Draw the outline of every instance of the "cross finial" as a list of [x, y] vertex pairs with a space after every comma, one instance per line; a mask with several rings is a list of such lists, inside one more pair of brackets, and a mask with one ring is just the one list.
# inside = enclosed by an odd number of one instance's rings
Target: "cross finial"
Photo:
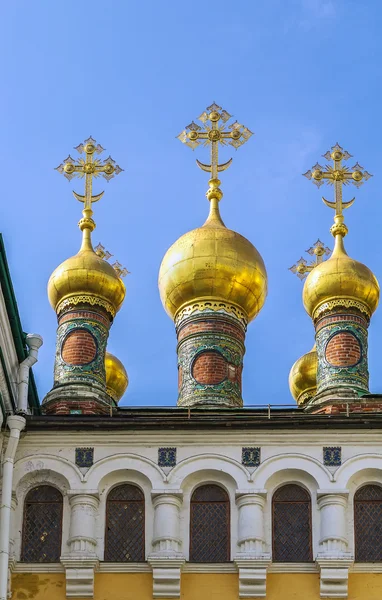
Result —
[[85, 158], [79, 158], [75, 161], [70, 155], [55, 169], [60, 173], [64, 175], [69, 181], [74, 177], [85, 178], [85, 194], [81, 195], [73, 191], [75, 198], [84, 203], [83, 213], [84, 217], [79, 223], [82, 230], [86, 225], [88, 229], [94, 230], [95, 224], [91, 217], [93, 213], [92, 208], [92, 203], [97, 202], [103, 196], [103, 192], [93, 196], [92, 191], [93, 177], [96, 178], [102, 175], [108, 182], [116, 175], [123, 171], [110, 156], [103, 160], [94, 157], [97, 154], [101, 154], [105, 149], [91, 137], [90, 137], [75, 147], [79, 154], [85, 154]]
[[[219, 148], [219, 144], [224, 145], [228, 144], [232, 146], [236, 149], [245, 143], [253, 134], [248, 128], [236, 121], [229, 125], [225, 128], [225, 124], [233, 117], [228, 112], [214, 102], [197, 118], [203, 123], [203, 126], [197, 125], [194, 121], [183, 130], [177, 137], [180, 141], [188, 146], [193, 150], [201, 144], [211, 147], [211, 164], [206, 164], [202, 163], [198, 160], [196, 161], [199, 167], [204, 171], [211, 173], [211, 181], [218, 181], [218, 173], [226, 170], [232, 164], [232, 158], [225, 163], [219, 164], [218, 154]], [[214, 187], [213, 197], [217, 197], [216, 191], [220, 183]], [[222, 198], [222, 193], [219, 189], [220, 194], [218, 200]], [[209, 196], [210, 189], [206, 196], [210, 197]]]
[[334, 166], [328, 165], [324, 167], [317, 163], [303, 175], [309, 179], [312, 179], [313, 183], [319, 187], [326, 181], [329, 184], [334, 186], [334, 194], [335, 202], [329, 201], [322, 197], [322, 199], [327, 206], [335, 210], [335, 224], [331, 230], [333, 235], [341, 234], [343, 238], [347, 233], [347, 228], [343, 221], [343, 210], [351, 206], [355, 199], [355, 197], [345, 203], [342, 198], [342, 187], [351, 183], [358, 188], [372, 176], [358, 162], [351, 168], [342, 165], [342, 160], [346, 161], [353, 156], [337, 143], [322, 156], [328, 160], [332, 159]]
[[313, 246], [306, 251], [306, 252], [312, 256], [314, 256], [314, 260], [308, 263], [302, 256], [289, 270], [298, 276], [300, 280], [305, 279], [310, 272], [317, 266], [325, 260], [325, 256], [329, 255], [331, 251], [328, 247], [325, 247], [323, 243], [318, 239]]
[[[99, 244], [94, 248], [95, 253], [102, 259], [108, 261], [113, 255], [107, 250], [105, 248], [101, 243], [97, 243]], [[127, 269], [120, 264], [118, 260], [117, 260], [111, 265], [116, 272], [118, 277], [122, 278], [126, 276], [126, 275], [131, 273]]]

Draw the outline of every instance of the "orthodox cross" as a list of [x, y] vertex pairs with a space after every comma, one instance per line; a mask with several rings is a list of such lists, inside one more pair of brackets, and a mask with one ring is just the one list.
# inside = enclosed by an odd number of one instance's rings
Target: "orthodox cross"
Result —
[[224, 145], [228, 144], [232, 146], [236, 149], [245, 143], [253, 134], [249, 129], [236, 121], [230, 125], [225, 129], [225, 124], [232, 116], [214, 102], [198, 118], [204, 125], [199, 127], [194, 121], [183, 130], [177, 137], [180, 141], [188, 146], [193, 150], [202, 143], [206, 146], [211, 145], [211, 164], [204, 164], [197, 160], [198, 166], [203, 170], [211, 173], [211, 179], [217, 179], [219, 172], [224, 171], [232, 164], [232, 158], [225, 163], [219, 164], [218, 156], [219, 144]]
[[[94, 248], [95, 253], [103, 260], [108, 261], [113, 255], [107, 250], [105, 248], [101, 243], [97, 243], [99, 244]], [[122, 278], [126, 276], [126, 275], [131, 273], [127, 269], [120, 264], [117, 259], [111, 266], [113, 267], [119, 277]]]
[[325, 256], [329, 255], [331, 251], [328, 247], [325, 247], [323, 243], [318, 239], [316, 243], [310, 248], [306, 252], [311, 255], [315, 257], [314, 260], [309, 263], [302, 256], [289, 270], [298, 276], [302, 280], [306, 278], [308, 274], [317, 266], [325, 260]]
[[93, 177], [96, 178], [102, 175], [108, 182], [116, 175], [123, 171], [110, 156], [103, 161], [99, 158], [95, 158], [95, 154], [101, 154], [105, 149], [91, 137], [90, 137], [74, 149], [80, 154], [85, 153], [85, 159], [81, 157], [76, 161], [69, 155], [56, 169], [58, 172], [63, 174], [69, 181], [75, 177], [85, 178], [85, 195], [80, 195], [73, 191], [75, 198], [84, 203], [84, 211], [92, 211], [92, 203], [96, 202], [103, 196], [103, 192], [93, 196], [92, 193]]
[[324, 167], [317, 163], [303, 175], [309, 179], [312, 179], [314, 184], [320, 187], [325, 181], [329, 184], [334, 185], [334, 192], [335, 202], [327, 201], [324, 197], [322, 199], [327, 206], [335, 210], [335, 217], [342, 217], [342, 211], [352, 205], [355, 199], [345, 202], [342, 200], [342, 187], [351, 183], [358, 188], [367, 180], [373, 176], [365, 170], [358, 162], [351, 168], [342, 165], [343, 160], [347, 160], [353, 156], [347, 152], [338, 143], [322, 156], [328, 160], [333, 159], [334, 166], [328, 165]]

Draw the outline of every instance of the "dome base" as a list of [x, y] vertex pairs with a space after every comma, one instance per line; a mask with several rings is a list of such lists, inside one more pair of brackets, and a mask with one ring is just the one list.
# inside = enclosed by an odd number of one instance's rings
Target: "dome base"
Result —
[[69, 383], [69, 384], [58, 386], [52, 389], [45, 397], [42, 402], [42, 408], [45, 414], [66, 415], [73, 414], [98, 415], [105, 414], [110, 414], [116, 406], [112, 398], [103, 390], [97, 386], [89, 384]]
[[196, 406], [237, 408], [243, 405], [241, 394], [241, 383], [244, 353], [245, 325], [236, 315], [223, 309], [216, 310], [204, 308], [204, 310], [185, 314], [181, 322], [177, 323], [176, 329], [178, 338], [178, 381], [179, 387], [178, 406], [183, 407]]

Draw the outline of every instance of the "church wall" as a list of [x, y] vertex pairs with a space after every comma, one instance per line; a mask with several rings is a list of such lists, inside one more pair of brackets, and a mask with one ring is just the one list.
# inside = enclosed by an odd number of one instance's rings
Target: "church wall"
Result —
[[[94, 600], [152, 600], [152, 579], [150, 573], [95, 573], [95, 591]], [[182, 577], [181, 590], [181, 600], [200, 600], [206, 598], [220, 600], [238, 600], [238, 575], [233, 573], [184, 573]], [[267, 584], [267, 600], [319, 600], [319, 573], [269, 573]], [[65, 600], [65, 575], [61, 573], [34, 573], [22, 574], [18, 573], [13, 575], [13, 599], [21, 600]], [[348, 600], [379, 600], [382, 596], [382, 573], [350, 573], [349, 578], [349, 593]]]
[[[347, 553], [354, 556], [353, 498], [358, 488], [367, 483], [382, 484], [382, 456], [380, 452], [380, 432], [371, 430], [355, 431], [290, 431], [246, 432], [160, 431], [128, 432], [111, 430], [94, 432], [49, 432], [27, 431], [22, 437], [15, 463], [14, 484], [15, 511], [13, 521], [14, 556], [17, 562], [20, 558], [25, 494], [35, 486], [47, 483], [60, 489], [64, 496], [63, 516], [62, 555], [68, 554], [69, 527], [71, 518], [70, 498], [78, 494], [94, 496], [100, 499], [95, 522], [96, 554], [100, 562], [100, 572], [95, 573], [95, 600], [152, 599], [153, 577], [150, 564], [117, 564], [116, 568], [103, 563], [106, 501], [108, 493], [119, 483], [133, 483], [142, 490], [145, 500], [145, 550], [146, 558], [153, 552], [154, 518], [153, 498], [169, 491], [181, 497], [179, 513], [180, 523], [181, 553], [187, 562], [189, 555], [190, 499], [195, 488], [203, 483], [217, 483], [227, 491], [230, 501], [231, 562], [238, 554], [239, 518], [238, 496], [252, 493], [263, 496], [264, 552], [272, 554], [272, 496], [279, 487], [287, 483], [297, 483], [308, 491], [311, 497], [313, 559], [322, 551], [320, 495], [331, 493], [347, 497], [346, 522]], [[239, 576], [233, 562], [223, 565], [222, 572], [216, 566], [200, 565], [194, 566], [186, 562], [181, 579], [181, 600], [192, 600], [207, 597], [229, 600], [238, 598]], [[293, 572], [281, 564], [272, 563], [267, 574], [267, 599], [311, 600], [320, 598], [320, 572], [315, 563], [294, 565]], [[65, 599], [65, 574], [61, 564], [48, 565], [47, 573], [39, 573], [45, 565], [26, 565], [18, 561], [13, 576], [14, 598]], [[382, 598], [382, 577], [373, 564], [349, 566], [349, 600]], [[84, 468], [75, 464], [75, 448], [94, 447], [94, 465]], [[175, 467], [159, 467], [158, 462], [158, 448], [177, 448]], [[323, 447], [340, 447], [342, 454], [341, 466], [324, 465]], [[260, 464], [256, 467], [247, 466], [242, 459], [242, 448], [261, 447]]]
[[[80, 469], [75, 464], [75, 448], [84, 446], [84, 433], [44, 433], [43, 450], [41, 446], [41, 433], [29, 432], [22, 437], [15, 463], [14, 490], [17, 501], [15, 516], [15, 549], [17, 559], [20, 553], [24, 495], [35, 485], [49, 482], [59, 488], [64, 495], [63, 536], [62, 545], [65, 552], [70, 516], [70, 510], [67, 494], [69, 490], [99, 494], [100, 502], [96, 527], [98, 559], [103, 560], [106, 497], [112, 486], [126, 482], [136, 483], [144, 492], [146, 512], [146, 553], [150, 553], [154, 515], [151, 496], [152, 490], [181, 490], [183, 494], [181, 513], [181, 530], [184, 556], [188, 558], [189, 503], [193, 488], [202, 483], [219, 482], [229, 493], [231, 504], [231, 555], [235, 554], [237, 546], [237, 525], [238, 515], [235, 497], [237, 490], [267, 491], [264, 515], [266, 550], [271, 552], [271, 524], [272, 494], [283, 483], [299, 483], [309, 491], [312, 501], [312, 527], [314, 556], [318, 550], [320, 515], [317, 505], [317, 494], [319, 490], [348, 492], [347, 521], [349, 551], [353, 552], [353, 499], [356, 489], [365, 483], [382, 482], [382, 458], [376, 451], [379, 447], [378, 432], [303, 432], [299, 440], [294, 433], [284, 432], [280, 433], [256, 434], [255, 442], [261, 449], [261, 464], [256, 468], [247, 468], [241, 462], [242, 448], [254, 446], [254, 436], [250, 434], [223, 434], [196, 432], [175, 433], [162, 432], [129, 433], [108, 431], [95, 433], [86, 432], [86, 446], [94, 447], [94, 465], [89, 469]], [[177, 447], [177, 464], [173, 469], [158, 467], [158, 447]], [[323, 446], [340, 446], [342, 450], [342, 465], [338, 467], [323, 466]]]

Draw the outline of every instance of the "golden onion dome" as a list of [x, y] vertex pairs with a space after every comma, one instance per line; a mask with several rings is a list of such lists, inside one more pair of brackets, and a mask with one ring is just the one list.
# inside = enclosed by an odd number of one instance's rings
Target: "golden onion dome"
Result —
[[117, 404], [126, 391], [129, 382], [126, 370], [122, 363], [117, 357], [106, 351], [105, 358], [106, 386], [106, 391]]
[[[195, 301], [214, 301], [227, 302], [240, 308], [250, 321], [254, 319], [264, 305], [267, 292], [267, 274], [263, 260], [256, 248], [244, 237], [238, 233], [227, 228], [220, 217], [217, 197], [211, 197], [210, 202], [210, 213], [204, 225], [181, 236], [167, 251], [160, 266], [159, 277], [159, 289], [163, 306], [172, 319], [180, 310]], [[218, 180], [210, 180], [214, 182], [218, 185]]]
[[291, 394], [296, 401], [298, 405], [305, 404], [308, 400], [316, 395], [317, 387], [317, 363], [318, 365], [316, 346], [314, 345], [311, 351], [305, 354], [296, 361], [290, 370], [289, 379], [289, 386]]
[[370, 269], [363, 264], [349, 257], [344, 247], [342, 234], [336, 234], [335, 247], [331, 257], [314, 268], [307, 277], [303, 291], [303, 302], [306, 310], [310, 316], [314, 318], [319, 308], [327, 302], [337, 302], [344, 299], [348, 306], [364, 307], [369, 317], [377, 309], [380, 291], [378, 281]]
[[48, 282], [48, 296], [51, 305], [56, 312], [65, 300], [69, 300], [76, 302], [84, 301], [86, 303], [102, 305], [114, 316], [121, 306], [125, 297], [125, 285], [112, 266], [95, 253], [91, 241], [91, 229], [84, 227], [82, 246], [76, 255], [66, 260], [54, 270]]

